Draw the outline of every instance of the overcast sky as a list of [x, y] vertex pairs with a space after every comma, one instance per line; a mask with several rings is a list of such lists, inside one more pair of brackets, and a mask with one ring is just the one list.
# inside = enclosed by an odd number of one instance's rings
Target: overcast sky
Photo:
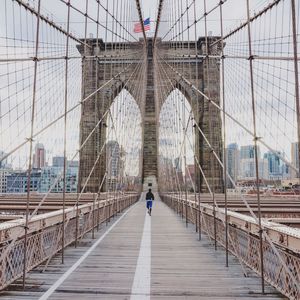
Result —
[[[296, 125], [294, 93], [293, 65], [292, 61], [271, 60], [254, 60], [255, 97], [257, 102], [257, 118], [258, 134], [275, 149], [286, 153], [290, 158], [290, 144], [296, 140]], [[32, 97], [33, 62], [0, 64], [0, 128], [1, 134], [0, 149], [8, 152], [28, 138], [30, 126], [30, 108]], [[0, 58], [26, 58], [34, 56], [35, 26], [35, 19], [14, 1], [6, 0], [0, 12]], [[281, 1], [276, 7], [255, 22], [252, 27], [253, 49], [256, 55], [292, 57], [291, 25], [289, 1]], [[44, 61], [39, 63], [38, 82], [37, 115], [35, 125], [35, 131], [49, 123], [63, 112], [64, 80], [64, 61]], [[225, 94], [227, 101], [227, 111], [244, 125], [252, 129], [249, 61], [228, 59], [225, 63]], [[126, 32], [108, 17], [108, 30], [104, 29], [106, 22], [106, 12], [101, 8], [100, 15], [99, 37], [106, 41], [119, 40], [109, 30], [119, 30], [122, 37], [132, 41], [137, 39], [143, 35], [133, 33], [133, 24], [139, 20], [134, 1], [109, 0], [109, 12], [117, 11], [117, 17], [126, 28]], [[66, 37], [42, 22], [41, 29], [39, 56], [64, 56]], [[245, 0], [228, 0], [224, 5], [224, 32], [228, 33], [246, 19]], [[56, 24], [66, 29], [67, 6], [60, 0], [50, 1], [42, 0], [42, 13]], [[35, 142], [44, 142], [50, 156], [62, 153], [62, 123], [58, 122], [56, 126], [38, 137]], [[163, 36], [169, 31], [171, 22], [179, 14], [178, 5], [182, 3], [183, 8], [193, 0], [165, 0], [160, 27], [159, 36]], [[75, 105], [81, 97], [81, 59], [70, 60], [70, 76], [69, 91], [70, 105]], [[226, 40], [225, 55], [248, 55], [247, 32], [245, 28]], [[253, 139], [234, 123], [228, 119], [227, 143], [236, 142], [242, 144], [253, 143]], [[68, 146], [70, 156], [78, 146], [78, 128], [80, 116], [80, 109], [76, 109], [70, 116], [69, 124], [71, 137]], [[85, 17], [72, 9], [70, 23], [72, 33], [82, 39], [85, 35]], [[150, 17], [153, 22], [157, 14], [157, 0], [141, 0], [144, 19]], [[207, 29], [213, 35], [220, 35], [219, 10], [217, 10], [207, 18]], [[267, 5], [272, 0], [251, 0], [251, 15]], [[97, 18], [97, 8], [96, 1], [89, 1], [89, 15], [95, 19]], [[88, 22], [87, 35], [96, 37], [97, 27], [95, 22]], [[196, 0], [196, 20], [203, 15], [203, 1]], [[84, 13], [85, 10], [85, 0], [71, 0], [72, 4]], [[204, 18], [196, 24], [197, 36], [204, 36]], [[70, 47], [70, 55], [78, 56], [76, 42], [72, 41]], [[183, 19], [183, 27], [190, 26], [195, 19], [190, 11], [189, 20]], [[215, 6], [218, 0], [207, 1], [207, 11]], [[151, 30], [147, 35], [152, 36], [156, 25], [152, 23]], [[189, 29], [190, 36], [194, 38], [194, 26]], [[27, 0], [33, 6], [37, 6], [37, 0]], [[26, 157], [26, 151], [17, 153], [19, 157]], [[165, 40], [169, 40], [174, 34], [175, 28]], [[296, 15], [299, 16], [299, 2]], [[187, 31], [183, 38], [187, 40]], [[105, 6], [107, 1], [101, 1]]]

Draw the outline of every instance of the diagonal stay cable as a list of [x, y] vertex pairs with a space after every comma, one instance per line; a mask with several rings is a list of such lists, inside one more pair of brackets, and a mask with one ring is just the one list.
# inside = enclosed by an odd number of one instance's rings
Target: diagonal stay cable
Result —
[[[28, 221], [29, 222], [37, 212], [38, 210], [42, 205], [50, 193], [52, 188], [53, 188], [62, 177], [63, 174], [61, 173], [57, 178], [51, 187], [42, 199], [38, 205], [35, 209], [33, 213], [29, 216]], [[71, 162], [73, 161], [80, 151], [91, 137], [93, 133], [102, 121], [104, 117], [104, 114], [102, 117], [87, 137], [83, 142], [80, 147], [73, 156], [71, 160]], [[16, 237], [12, 241], [11, 240], [9, 245], [4, 252], [1, 253], [0, 257], [0, 261], [2, 261], [6, 255], [9, 250], [11, 250], [11, 249], [18, 238]], [[127, 82], [131, 79], [132, 75], [136, 70], [138, 66], [136, 66], [136, 68], [127, 81]], [[20, 228], [20, 234], [25, 229], [21, 228]], [[109, 110], [109, 109], [106, 110], [105, 114], [106, 116]]]
[[[199, 169], [204, 179], [206, 185], [209, 191], [209, 193], [216, 206], [217, 209], [219, 209], [217, 202], [213, 196], [213, 193], [210, 187], [209, 183], [203, 170], [195, 153], [191, 142], [187, 134], [185, 134], [185, 136], [187, 139], [189, 143], [191, 149], [193, 153], [197, 163]], [[245, 275], [246, 277], [247, 275], [247, 273], [242, 261], [241, 260], [238, 256], [237, 253], [238, 253], [233, 241], [233, 240], [230, 234], [229, 233], [230, 240], [234, 249], [234, 250], [242, 268]], [[172, 86], [173, 89], [175, 89], [175, 87], [172, 82], [170, 78], [168, 76], [168, 80]], [[223, 224], [225, 228], [225, 222], [224, 220], [220, 218], [223, 223]], [[179, 113], [178, 111], [175, 107], [175, 111], [178, 115]], [[200, 206], [199, 208], [200, 212], [203, 216], [203, 211], [202, 213]], [[192, 110], [191, 109], [190, 114], [192, 114]], [[167, 76], [166, 72], [165, 75]], [[199, 127], [198, 123], [197, 126]], [[181, 122], [182, 124], [182, 119]]]
[[257, 138], [257, 141], [263, 145], [274, 154], [278, 157], [289, 166], [289, 167], [298, 172], [298, 168], [293, 165], [277, 151], [273, 149], [270, 145], [263, 141], [261, 137], [255, 137], [254, 133], [234, 117], [229, 113], [226, 111], [224, 111], [222, 107], [195, 86], [179, 72], [172, 67], [165, 59], [160, 56], [161, 60], [181, 79], [184, 83], [188, 85], [190, 89], [199, 94], [207, 101], [217, 108], [220, 112], [224, 112], [225, 115], [233, 121], [244, 130], [248, 133], [254, 138]]
[[24, 2], [26, 1], [20, 0], [15, 0], [18, 4], [26, 9], [46, 23], [60, 32], [65, 35], [67, 35], [72, 39], [77, 42], [90, 48], [90, 45], [89, 45], [84, 42], [79, 38], [75, 36], [71, 33], [69, 31], [69, 33], [63, 29], [54, 22], [50, 20], [42, 14], [37, 11], [27, 3]]
[[153, 44], [155, 45], [158, 33], [160, 23], [161, 19], [161, 14], [163, 6], [164, 0], [159, 0], [158, 9], [157, 17], [156, 22], [155, 34], [154, 35], [154, 40]]
[[[264, 222], [262, 222], [262, 233], [263, 235], [266, 239], [274, 252], [280, 261], [282, 265], [285, 270], [289, 275], [293, 281], [296, 286], [300, 289], [300, 285], [293, 273], [291, 271], [275, 246], [273, 241], [272, 240], [269, 236], [267, 232], [265, 232], [264, 226]], [[197, 123], [196, 126], [204, 139], [208, 146], [211, 150], [221, 167], [224, 168], [224, 166], [220, 158], [215, 151], [209, 142], [207, 138]], [[248, 202], [245, 198], [243, 194], [239, 190], [239, 196], [240, 194], [242, 200], [248, 209], [251, 215], [257, 224], [259, 224], [259, 220], [250, 206]], [[227, 170], [226, 169], [226, 173], [229, 179], [235, 188], [237, 188], [237, 187], [233, 179]]]
[[139, 19], [142, 30], [145, 46], [146, 46], [147, 39], [146, 37], [144, 25], [144, 22], [141, 10], [140, 0], [136, 0], [136, 6], [138, 11]]
[[[121, 71], [106, 82], [97, 89], [82, 100], [70, 108], [68, 109], [67, 114], [69, 114], [70, 113], [87, 101], [96, 94], [104, 88], [109, 84], [116, 80], [132, 66], [136, 62], [132, 62], [131, 64], [127, 66], [124, 70]], [[35, 138], [43, 132], [63, 118], [64, 118], [65, 114], [64, 113], [62, 114], [47, 125], [35, 133], [33, 134], [33, 138]], [[30, 139], [26, 139], [25, 141], [21, 143], [13, 149], [6, 154], [2, 156], [1, 157], [0, 162], [4, 161], [7, 158], [12, 154], [25, 145], [30, 141]], [[140, 63], [143, 60], [140, 60], [139, 65]]]

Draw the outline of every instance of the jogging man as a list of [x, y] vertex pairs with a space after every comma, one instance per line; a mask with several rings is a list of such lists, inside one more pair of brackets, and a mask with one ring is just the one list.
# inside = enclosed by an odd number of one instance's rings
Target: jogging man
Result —
[[151, 189], [150, 188], [146, 195], [146, 203], [148, 211], [148, 213], [151, 217], [152, 206], [152, 203], [154, 199], [154, 196], [152, 192], [151, 193]]

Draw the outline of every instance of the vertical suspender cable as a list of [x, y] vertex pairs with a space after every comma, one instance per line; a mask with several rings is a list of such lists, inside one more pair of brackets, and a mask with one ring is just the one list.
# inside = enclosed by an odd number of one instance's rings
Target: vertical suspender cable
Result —
[[297, 31], [297, 26], [296, 11], [295, 0], [291, 0], [292, 25], [293, 42], [294, 64], [295, 87], [295, 101], [297, 120], [297, 130], [298, 152], [297, 154], [298, 158], [298, 166], [295, 167], [298, 168], [297, 177], [300, 178], [300, 105], [299, 84], [299, 77], [298, 62]]
[[[93, 54], [93, 55], [97, 56], [94, 58], [95, 70], [95, 88], [97, 91], [98, 87], [98, 82], [99, 78], [98, 69], [99, 60], [98, 59], [98, 55], [100, 54], [99, 41], [99, 26], [100, 2], [96, 0], [97, 4], [97, 8], [96, 35], [96, 43], [95, 50]], [[98, 199], [98, 192], [97, 194], [98, 189], [92, 192], [96, 194], [93, 197], [93, 202], [92, 223], [92, 237], [94, 240], [95, 236], [95, 225], [96, 199]], [[95, 123], [99, 122], [98, 121], [99, 115], [99, 98], [98, 93], [96, 93], [95, 98]], [[98, 150], [96, 152], [98, 156], [99, 147], [98, 142], [98, 141], [100, 134], [98, 133], [102, 130], [100, 125], [95, 132], [95, 137], [94, 141], [96, 149]], [[93, 185], [96, 189], [96, 184], [97, 180], [96, 177], [97, 171], [95, 171], [94, 174], [94, 178]], [[99, 224], [98, 220], [99, 212], [99, 207], [97, 210], [97, 224]], [[99, 183], [100, 184], [101, 182], [101, 176], [100, 174]], [[101, 163], [101, 159], [100, 157], [100, 161]]]
[[[107, 224], [107, 219], [108, 221], [107, 214], [107, 204], [108, 192], [108, 188], [107, 181], [108, 183], [107, 164], [107, 159], [105, 155], [103, 158], [103, 164], [105, 167], [105, 172], [103, 167], [103, 170], [101, 165], [101, 170], [104, 175], [103, 178], [104, 179], [103, 184], [105, 192], [105, 200], [103, 210], [103, 214], [106, 221], [106, 226]], [[103, 77], [104, 81], [106, 81], [107, 69], [108, 69], [107, 64], [107, 55], [108, 35], [108, 8], [109, 0], [107, 0], [106, 3], [105, 30], [105, 35], [104, 56], [104, 66]], [[100, 145], [102, 145], [103, 135], [104, 130], [103, 127], [105, 122], [102, 122], [100, 126]], [[105, 108], [104, 104], [106, 100], [105, 98], [106, 96], [104, 93], [102, 97], [101, 109], [101, 113], [102, 115], [105, 109]], [[112, 78], [112, 73], [110, 67], [110, 78]], [[100, 198], [101, 189], [99, 189], [99, 196]]]
[[227, 195], [227, 165], [226, 142], [226, 117], [225, 113], [226, 109], [225, 94], [225, 64], [224, 66], [225, 60], [224, 51], [223, 28], [223, 1], [220, 1], [219, 5], [220, 9], [220, 21], [221, 43], [221, 59], [222, 59], [221, 63], [222, 63], [221, 67], [222, 89], [222, 93], [223, 115], [223, 165], [224, 163], [223, 172], [224, 187], [225, 221], [225, 253], [226, 251], [225, 258], [225, 264], [227, 268], [228, 266], [228, 218]]
[[247, 23], [248, 31], [248, 41], [249, 57], [250, 79], [251, 89], [252, 111], [253, 124], [254, 142], [255, 161], [256, 175], [256, 183], [257, 193], [258, 215], [259, 228], [260, 250], [260, 263], [261, 279], [261, 283], [262, 293], [264, 294], [265, 290], [264, 283], [264, 268], [263, 245], [262, 234], [261, 213], [260, 193], [259, 180], [259, 169], [258, 156], [257, 141], [258, 139], [256, 129], [256, 109], [255, 100], [254, 87], [253, 64], [252, 44], [251, 37], [251, 24], [250, 17], [249, 0], [246, 0], [247, 6], [247, 13], [248, 25]]
[[[204, 12], [205, 34], [205, 62], [206, 62], [204, 66], [205, 66], [207, 90], [208, 96], [210, 99], [210, 60], [209, 56], [210, 54], [207, 27], [207, 17], [206, 0], [204, 0]], [[214, 230], [214, 242], [215, 250], [217, 250], [217, 230], [216, 211], [215, 188], [215, 158], [212, 150], [210, 150], [210, 155], [211, 177], [211, 183], [213, 199], [213, 208]], [[208, 112], [209, 137], [210, 143], [213, 147], [214, 145], [213, 136], [212, 129], [213, 131], [212, 124], [212, 113], [213, 115], [212, 106], [209, 100], [208, 105]]]
[[68, 12], [67, 13], [67, 34], [66, 39], [65, 60], [65, 74], [64, 107], [64, 151], [64, 155], [63, 176], [63, 202], [62, 215], [63, 213], [62, 220], [63, 221], [62, 228], [62, 244], [61, 259], [62, 265], [64, 262], [64, 257], [65, 235], [65, 220], [66, 222], [65, 213], [65, 209], [66, 187], [66, 182], [67, 160], [67, 121], [68, 99], [68, 73], [69, 45], [69, 41], [70, 19], [70, 0], [68, 0], [67, 7]]
[[[79, 171], [78, 169], [79, 175], [78, 186], [77, 190], [76, 209], [76, 214], [75, 237], [75, 241], [74, 245], [76, 249], [77, 246], [79, 233], [79, 223], [78, 225], [79, 219], [79, 195], [81, 195], [81, 178], [80, 174], [81, 172], [80, 168], [81, 168], [79, 163]], [[86, 8], [85, 19], [85, 28], [84, 43], [84, 47], [83, 66], [84, 70], [83, 73], [83, 77], [82, 81], [85, 85], [86, 76], [86, 72], [87, 68], [86, 64], [87, 60], [86, 58], [87, 50], [87, 28], [88, 10], [89, 0], [86, 0], [85, 4]], [[85, 94], [85, 87], [82, 87], [82, 97], [84, 100]], [[82, 150], [82, 148], [79, 153], [80, 156], [80, 154]]]
[[[196, 1], [193, 2], [194, 20], [194, 32], [195, 46], [194, 44], [195, 50], [195, 60], [196, 82], [196, 87], [199, 88], [199, 76], [198, 71], [199, 73], [198, 64], [198, 45], [197, 38], [198, 40], [197, 31], [197, 22], [196, 5]], [[197, 179], [196, 173], [196, 161], [194, 162], [195, 166], [195, 179], [198, 180], [198, 202], [197, 219], [198, 237], [200, 241], [201, 239], [202, 230], [201, 217], [201, 176], [200, 171], [197, 171], [199, 175]], [[196, 118], [196, 123], [197, 121], [199, 126], [201, 125], [199, 124], [200, 118], [200, 109], [199, 102], [200, 100], [198, 94], [196, 99], [197, 101], [196, 105], [197, 113], [194, 117]], [[197, 145], [197, 142], [199, 146], [199, 139], [197, 139], [196, 134], [196, 130], [195, 130], [194, 137], [195, 149]], [[196, 125], [196, 124], [193, 124], [193, 125], [194, 130]], [[197, 186], [197, 183], [194, 185]]]
[[38, 64], [39, 38], [40, 32], [40, 18], [41, 0], [38, 0], [38, 5], [36, 29], [35, 55], [34, 60], [34, 70], [33, 87], [33, 91], [31, 111], [31, 128], [29, 140], [29, 161], [28, 165], [27, 188], [26, 208], [25, 225], [24, 247], [23, 268], [23, 289], [25, 289], [26, 268], [27, 264], [27, 255], [28, 229], [29, 216], [30, 212], [29, 210], [30, 196], [31, 176], [32, 168], [33, 136], [35, 116], [36, 97], [37, 89], [37, 80], [38, 72], [37, 74]]

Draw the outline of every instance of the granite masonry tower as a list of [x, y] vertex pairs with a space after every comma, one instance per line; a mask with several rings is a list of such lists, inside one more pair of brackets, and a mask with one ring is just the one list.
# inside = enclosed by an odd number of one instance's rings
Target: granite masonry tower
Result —
[[[126, 89], [138, 103], [142, 117], [143, 144], [141, 170], [144, 191], [150, 186], [155, 192], [158, 188], [157, 184], [158, 172], [158, 125], [159, 113], [164, 100], [162, 95], [155, 92], [157, 85], [166, 86], [166, 90], [171, 94], [170, 83], [171, 79], [173, 89], [177, 88], [183, 93], [191, 105], [195, 121], [199, 126], [204, 134], [210, 137], [212, 148], [222, 158], [222, 137], [220, 112], [209, 104], [200, 94], [195, 92], [185, 80], [178, 74], [174, 73], [171, 68], [166, 68], [168, 80], [161, 81], [156, 73], [159, 68], [156, 61], [170, 50], [169, 44], [159, 41], [154, 48], [152, 38], [147, 39], [147, 44], [141, 51], [141, 43], [136, 42], [130, 43], [105, 43], [101, 40], [91, 39], [86, 40], [86, 46], [79, 44], [78, 49], [82, 56], [82, 99], [90, 99], [82, 103], [80, 127], [80, 138], [81, 144], [86, 141], [80, 152], [79, 183], [80, 190], [85, 186], [85, 192], [97, 192], [105, 176], [106, 164], [106, 155], [99, 155], [105, 148], [107, 115], [105, 113], [122, 89]], [[213, 98], [215, 102], [220, 103], [220, 87], [219, 58], [208, 61], [204, 60], [205, 55], [203, 55], [205, 43], [204, 38], [199, 38], [197, 45], [193, 42], [185, 42], [180, 44], [173, 43], [173, 51], [177, 51], [181, 75], [187, 74], [190, 83], [206, 94]], [[195, 130], [196, 157], [206, 175], [206, 179], [213, 185], [216, 192], [223, 192], [223, 179], [222, 170], [216, 161], [211, 159], [212, 152], [199, 132]], [[196, 177], [197, 189], [203, 192], [207, 191], [206, 184], [200, 173], [196, 171]], [[131, 54], [138, 52], [146, 54], [143, 64], [146, 66], [142, 72], [135, 72], [141, 58]], [[192, 59], [188, 55], [195, 50], [196, 46], [199, 56]], [[220, 47], [216, 44], [214, 51], [220, 53]], [[216, 38], [210, 37], [210, 43], [214, 42]], [[142, 87], [142, 93], [138, 91], [137, 86]], [[104, 183], [101, 190], [105, 190]], [[124, 53], [128, 52], [128, 58]], [[101, 87], [100, 91], [94, 92]], [[123, 54], [117, 58], [119, 53]], [[94, 173], [90, 174], [92, 168]], [[116, 77], [108, 82], [114, 76]]]

